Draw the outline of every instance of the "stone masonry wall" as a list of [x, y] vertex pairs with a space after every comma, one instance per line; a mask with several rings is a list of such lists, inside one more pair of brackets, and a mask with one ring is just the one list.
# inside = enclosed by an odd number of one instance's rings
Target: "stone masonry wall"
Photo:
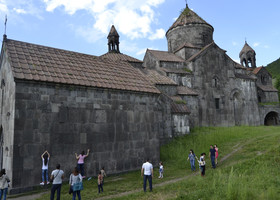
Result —
[[[9, 61], [8, 61], [6, 52], [4, 50], [2, 53], [2, 59], [0, 75], [1, 86], [0, 97], [1, 121], [0, 121], [2, 129], [2, 133], [0, 133], [2, 138], [2, 142], [4, 142], [0, 144], [0, 158], [1, 168], [5, 168], [7, 175], [11, 178], [13, 178], [12, 170], [13, 158], [13, 154], [14, 132], [14, 127], [15, 105], [15, 84]], [[3, 156], [1, 159], [1, 154]], [[13, 185], [13, 182], [10, 183]]]
[[162, 111], [158, 102], [158, 95], [85, 88], [80, 87], [17, 82], [16, 99], [15, 140], [13, 167], [13, 180], [15, 188], [19, 188], [37, 185], [41, 180], [41, 160], [40, 156], [44, 150], [48, 150], [51, 155], [49, 170], [53, 170], [56, 164], [60, 163], [62, 168], [66, 173], [66, 179], [76, 165], [75, 152], [79, 153], [83, 150], [91, 149], [91, 152], [85, 162], [85, 175], [90, 176], [97, 175], [99, 169], [104, 166], [108, 174], [110, 174], [139, 169], [146, 158], [149, 157], [152, 163], [157, 163], [159, 159], [160, 142], [159, 135], [163, 135], [162, 123]]

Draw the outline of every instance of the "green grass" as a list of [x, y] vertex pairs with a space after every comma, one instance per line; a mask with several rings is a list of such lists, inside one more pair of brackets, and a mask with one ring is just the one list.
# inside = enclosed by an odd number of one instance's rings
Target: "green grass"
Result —
[[[161, 199], [222, 199], [268, 199], [280, 199], [280, 178], [279, 174], [280, 168], [280, 127], [232, 127], [230, 128], [202, 128], [193, 130], [192, 134], [177, 138], [161, 148], [161, 159], [164, 164], [164, 179], [160, 180], [156, 178], [158, 174], [158, 169], [155, 169], [155, 178], [152, 180], [154, 185], [170, 180], [187, 176], [188, 178], [174, 183], [154, 188], [153, 192], [144, 193], [140, 190], [126, 196], [111, 198], [109, 199], [120, 199], [124, 200], [139, 199], [152, 199], [156, 200]], [[94, 199], [124, 192], [131, 191], [142, 188], [142, 179], [140, 175], [140, 166], [138, 171], [116, 176], [111, 176], [105, 179], [104, 189], [104, 193], [100, 195], [97, 194], [97, 190], [96, 179], [84, 182], [84, 189], [82, 192], [82, 199]], [[217, 144], [219, 148], [219, 160], [230, 153], [236, 148], [240, 148], [239, 150], [223, 162], [218, 164], [218, 168], [214, 170], [210, 168], [210, 160], [207, 156], [206, 163], [206, 177], [201, 177], [198, 173], [191, 176], [190, 164], [186, 161], [189, 149], [193, 149], [198, 157], [201, 152], [209, 153], [209, 144]], [[64, 185], [62, 189], [62, 200], [71, 199], [71, 197], [68, 193], [69, 185]], [[45, 200], [49, 199], [49, 194], [45, 194], [40, 200]]]

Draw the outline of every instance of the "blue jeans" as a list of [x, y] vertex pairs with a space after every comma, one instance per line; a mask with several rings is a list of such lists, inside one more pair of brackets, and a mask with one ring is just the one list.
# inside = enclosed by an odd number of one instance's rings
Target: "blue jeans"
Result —
[[103, 193], [103, 183], [99, 184], [98, 185], [98, 193], [100, 193], [100, 189]]
[[82, 176], [84, 176], [84, 164], [77, 164], [77, 167]]
[[6, 189], [0, 189], [0, 200], [2, 199], [2, 193], [3, 195], [3, 200], [6, 200], [6, 196], [7, 194], [8, 188], [4, 188]]
[[146, 184], [148, 178], [149, 184], [150, 191], [152, 191], [152, 176], [150, 175], [144, 175], [144, 179], [143, 188], [145, 193], [146, 191]]
[[212, 168], [216, 168], [215, 161], [215, 156], [211, 156], [211, 158]]
[[76, 193], [77, 195], [79, 200], [81, 200], [80, 190], [76, 191], [73, 191], [73, 195], [72, 200], [75, 200], [76, 198]]
[[53, 184], [51, 189], [51, 193], [50, 200], [54, 200], [55, 191], [57, 190], [57, 198], [55, 199], [60, 200], [61, 185], [63, 184]]
[[[48, 169], [42, 169], [42, 182], [45, 182], [46, 181], [47, 183], [48, 179]], [[45, 178], [46, 176], [46, 180]]]
[[196, 170], [195, 169], [195, 160], [190, 160], [191, 168], [192, 171]]

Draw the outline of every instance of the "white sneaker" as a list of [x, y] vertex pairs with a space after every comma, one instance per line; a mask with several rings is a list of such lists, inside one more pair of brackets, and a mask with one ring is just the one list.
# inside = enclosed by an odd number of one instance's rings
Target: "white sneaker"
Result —
[[48, 184], [50, 184], [49, 180], [47, 183]]
[[40, 185], [44, 185], [44, 182], [41, 182]]

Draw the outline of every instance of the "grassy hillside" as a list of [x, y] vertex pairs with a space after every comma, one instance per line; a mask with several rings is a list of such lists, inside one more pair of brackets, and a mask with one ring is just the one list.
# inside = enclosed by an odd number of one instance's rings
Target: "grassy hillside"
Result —
[[[244, 199], [280, 199], [280, 178], [279, 174], [280, 168], [280, 127], [232, 127], [228, 128], [202, 128], [195, 130], [192, 134], [177, 138], [167, 145], [161, 147], [161, 158], [164, 164], [164, 179], [158, 179], [158, 169], [154, 168], [155, 174], [153, 181], [154, 189], [152, 193], [142, 191], [142, 179], [140, 175], [140, 165], [138, 171], [116, 176], [111, 176], [106, 178], [104, 186], [104, 193], [99, 195], [97, 193], [96, 178], [84, 182], [84, 189], [82, 192], [82, 199], [86, 200], [103, 198], [124, 200], [141, 199], [141, 200], [152, 199], [156, 200], [161, 199]], [[206, 166], [206, 177], [201, 177], [198, 171], [195, 173], [191, 172], [189, 162], [187, 162], [187, 156], [190, 148], [198, 155], [203, 152], [207, 153]], [[209, 144], [217, 144], [219, 148], [219, 160], [224, 159], [215, 170], [211, 169], [210, 159], [208, 158]], [[68, 193], [69, 186], [65, 184], [62, 189], [62, 200], [71, 199], [71, 197]], [[49, 193], [41, 197], [40, 200], [45, 200], [49, 199]], [[158, 163], [152, 163], [156, 166]]]
[[275, 61], [267, 65], [266, 68], [271, 74], [273, 77], [274, 78], [279, 77], [280, 75], [280, 58]]

